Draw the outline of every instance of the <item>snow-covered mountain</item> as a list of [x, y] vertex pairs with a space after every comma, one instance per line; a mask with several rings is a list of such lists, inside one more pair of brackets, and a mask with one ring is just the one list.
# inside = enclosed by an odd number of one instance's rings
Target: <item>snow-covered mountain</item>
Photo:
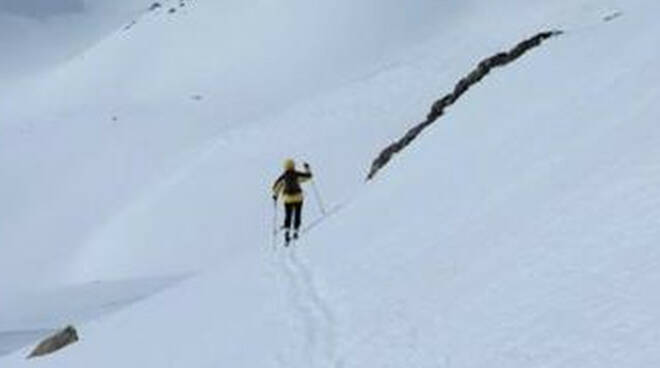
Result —
[[27, 75], [50, 70], [54, 64], [66, 62], [71, 59], [135, 17], [143, 13], [151, 2], [147, 0], [96, 0], [92, 1], [76, 0], [0, 0], [0, 50], [2, 50], [2, 59], [0, 63], [0, 90], [8, 88], [8, 84]]
[[[215, 367], [229, 364], [242, 367], [565, 367], [656, 366], [660, 358], [657, 343], [660, 300], [652, 294], [660, 272], [660, 164], [657, 50], [660, 39], [654, 16], [660, 6], [651, 0], [615, 1], [578, 0], [569, 4], [540, 1], [335, 1], [327, 4], [296, 0], [218, 1], [184, 0], [143, 7], [82, 52], [0, 89], [0, 164], [3, 184], [0, 188], [0, 291], [0, 352], [19, 350], [0, 359], [2, 367], [42, 366], [47, 367]], [[286, 156], [310, 161], [328, 215], [324, 215], [309, 186], [304, 221], [317, 224], [290, 249], [272, 245], [273, 207], [269, 189]], [[484, 59], [508, 50], [531, 36], [550, 29], [564, 31], [480, 80], [368, 183], [364, 178], [379, 152], [425, 118], [433, 103], [448, 93]], [[67, 322], [78, 325], [82, 341], [51, 357], [25, 362], [28, 345]]]

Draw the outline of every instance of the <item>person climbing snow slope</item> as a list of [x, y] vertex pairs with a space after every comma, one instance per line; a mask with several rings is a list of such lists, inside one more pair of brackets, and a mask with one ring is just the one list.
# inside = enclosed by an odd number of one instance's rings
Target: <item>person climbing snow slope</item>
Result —
[[293, 230], [293, 239], [297, 239], [302, 220], [302, 211], [304, 200], [303, 192], [300, 184], [311, 179], [312, 175], [308, 164], [304, 163], [305, 172], [297, 171], [295, 161], [291, 159], [287, 159], [284, 163], [284, 171], [273, 185], [273, 199], [276, 203], [281, 193], [285, 211], [285, 217], [283, 227], [285, 231], [285, 246], [287, 246], [291, 240], [291, 230]]

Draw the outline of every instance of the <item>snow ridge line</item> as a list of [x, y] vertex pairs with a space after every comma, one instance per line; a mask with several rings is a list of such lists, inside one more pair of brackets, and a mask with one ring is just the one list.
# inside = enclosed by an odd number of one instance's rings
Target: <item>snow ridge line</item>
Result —
[[367, 176], [367, 181], [373, 179], [375, 176], [395, 155], [403, 150], [417, 138], [425, 129], [431, 125], [443, 115], [446, 108], [454, 104], [461, 97], [473, 86], [478, 83], [492, 71], [493, 69], [504, 66], [518, 59], [530, 50], [539, 46], [547, 39], [564, 34], [559, 30], [540, 32], [534, 36], [523, 41], [507, 52], [501, 52], [483, 60], [465, 77], [460, 80], [455, 86], [453, 91], [434, 103], [426, 118], [426, 120], [410, 129], [402, 138], [386, 147], [372, 163], [370, 170]]

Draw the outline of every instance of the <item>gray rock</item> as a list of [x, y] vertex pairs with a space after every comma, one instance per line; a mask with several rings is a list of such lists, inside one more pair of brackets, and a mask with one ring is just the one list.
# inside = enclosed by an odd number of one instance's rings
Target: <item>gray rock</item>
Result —
[[35, 349], [30, 354], [27, 359], [44, 356], [55, 352], [78, 341], [79, 339], [77, 332], [73, 326], [68, 326], [62, 330], [61, 330], [39, 343]]
[[618, 11], [604, 17], [603, 19], [605, 22], [609, 22], [618, 18], [622, 16], [624, 12]]

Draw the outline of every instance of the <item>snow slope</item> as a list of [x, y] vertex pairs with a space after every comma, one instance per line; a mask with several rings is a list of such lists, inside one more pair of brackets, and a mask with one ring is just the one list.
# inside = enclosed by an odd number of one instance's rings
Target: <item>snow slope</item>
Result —
[[182, 279], [168, 278], [154, 278], [105, 282], [96, 282], [83, 285], [74, 285], [53, 289], [36, 289], [15, 293], [3, 292], [3, 298], [0, 302], [0, 325], [3, 329], [0, 333], [0, 355], [5, 355], [41, 340], [72, 321], [81, 323], [96, 319], [108, 314], [145, 299], [178, 283]]
[[[142, 15], [130, 29], [120, 28], [100, 43], [66, 63], [44, 73], [31, 76], [11, 89], [0, 90], [0, 111], [3, 115], [0, 147], [2, 218], [0, 225], [0, 268], [18, 277], [0, 283], [13, 288], [17, 280], [29, 285], [44, 279], [21, 266], [29, 263], [53, 276], [86, 243], [87, 238], [173, 172], [182, 167], [216, 136], [245, 126], [262, 117], [285, 109], [301, 98], [316, 94], [377, 68], [386, 55], [425, 35], [432, 22], [431, 12], [441, 10], [452, 12], [453, 6], [443, 2], [423, 1], [401, 13], [396, 1], [366, 1], [358, 6], [349, 1], [315, 6], [305, 1], [289, 0], [284, 2], [254, 1], [188, 2], [183, 8], [175, 1], [163, 2], [164, 7]], [[404, 27], [410, 19], [416, 19], [417, 26]], [[399, 25], [383, 33], [392, 24]], [[169, 13], [172, 6], [179, 11]]]
[[[119, 204], [105, 208], [106, 216], [78, 229], [85, 234], [51, 268], [59, 281], [77, 282], [199, 272], [190, 280], [113, 315], [82, 325], [82, 342], [52, 357], [28, 364], [42, 367], [123, 366], [215, 367], [220, 365], [276, 367], [530, 367], [649, 367], [658, 365], [659, 300], [652, 292], [660, 276], [657, 246], [660, 235], [660, 183], [658, 110], [657, 33], [654, 16], [660, 6], [651, 0], [635, 0], [620, 4], [583, 0], [569, 4], [510, 0], [493, 4], [465, 1], [451, 15], [437, 15], [436, 23], [451, 18], [427, 40], [418, 39], [413, 48], [402, 48], [377, 62], [368, 58], [341, 76], [354, 80], [337, 88], [284, 96], [297, 103], [273, 113], [241, 116], [242, 123], [216, 129], [213, 141], [174, 139], [177, 129], [150, 131], [171, 134], [172, 144], [160, 146], [176, 161], [160, 160], [164, 168], [140, 177], [143, 190], [112, 198]], [[271, 206], [268, 188], [282, 158], [291, 155], [311, 161], [326, 203], [342, 207], [307, 234], [290, 250], [270, 247]], [[475, 62], [549, 27], [567, 32], [485, 79], [367, 185], [362, 181], [371, 160], [384, 145], [426, 114], [432, 100], [444, 94]], [[25, 367], [24, 351], [0, 360], [4, 367]], [[319, 211], [309, 192], [305, 218], [318, 219]], [[97, 191], [109, 173], [87, 171]], [[602, 19], [618, 10], [624, 14], [608, 23]], [[171, 114], [185, 114], [185, 108], [173, 104]], [[88, 169], [83, 166], [70, 170], [78, 175]], [[148, 94], [138, 105], [150, 105]], [[286, 104], [278, 96], [269, 102]]]

